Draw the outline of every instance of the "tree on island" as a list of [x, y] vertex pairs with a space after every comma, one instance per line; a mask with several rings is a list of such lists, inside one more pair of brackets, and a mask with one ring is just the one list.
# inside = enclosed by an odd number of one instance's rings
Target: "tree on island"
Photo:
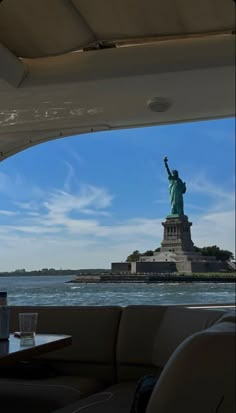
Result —
[[232, 252], [227, 250], [221, 249], [218, 246], [214, 245], [212, 246], [208, 246], [200, 248], [198, 247], [194, 247], [195, 251], [200, 252], [204, 256], [215, 256], [217, 260], [228, 261], [226, 260], [234, 259], [234, 256]]
[[147, 251], [141, 254], [141, 256], [153, 256], [154, 254], [155, 253], [151, 250], [147, 250]]
[[141, 253], [137, 250], [135, 250], [134, 252], [127, 257], [126, 262], [132, 262], [139, 261], [139, 259], [141, 255]]
[[[196, 252], [200, 252], [203, 256], [215, 256], [217, 261], [218, 260], [225, 261], [229, 260], [234, 259], [234, 254], [230, 251], [222, 249], [215, 245], [211, 246], [208, 246], [200, 248], [201, 247], [194, 246], [194, 248]], [[155, 251], [156, 252], [160, 252], [160, 246], [153, 251], [151, 250], [145, 251], [147, 252], [141, 253], [140, 251], [136, 250], [131, 254], [127, 257], [126, 262], [132, 262], [139, 261], [140, 257], [145, 256], [153, 256]]]
[[152, 256], [154, 255], [154, 251], [152, 250], [147, 250], [146, 252], [142, 253], [141, 253], [137, 250], [135, 250], [134, 252], [127, 257], [126, 262], [132, 262], [139, 261], [140, 257], [145, 256]]

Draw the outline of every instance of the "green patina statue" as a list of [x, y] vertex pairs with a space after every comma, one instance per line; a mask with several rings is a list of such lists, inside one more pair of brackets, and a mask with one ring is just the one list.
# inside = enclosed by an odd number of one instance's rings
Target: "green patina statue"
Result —
[[186, 183], [182, 181], [179, 177], [178, 172], [177, 170], [170, 171], [168, 164], [168, 159], [166, 156], [164, 159], [164, 163], [168, 174], [169, 184], [169, 190], [171, 206], [171, 215], [179, 216], [183, 216], [184, 214], [184, 210], [183, 195], [186, 191]]

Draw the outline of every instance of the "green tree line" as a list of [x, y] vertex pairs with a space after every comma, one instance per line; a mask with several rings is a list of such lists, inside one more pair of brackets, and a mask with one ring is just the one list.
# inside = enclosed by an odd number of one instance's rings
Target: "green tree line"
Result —
[[[194, 246], [194, 251], [199, 252], [204, 256], [215, 256], [217, 260], [226, 261], [232, 259], [234, 259], [234, 256], [232, 252], [227, 250], [221, 249], [218, 246], [214, 245], [212, 246], [208, 246], [200, 248], [201, 247]], [[159, 247], [154, 250], [148, 250], [142, 253], [138, 250], [136, 250], [127, 257], [126, 262], [132, 262], [137, 261], [143, 256], [153, 256], [154, 252], [158, 252], [160, 251], [160, 247]]]

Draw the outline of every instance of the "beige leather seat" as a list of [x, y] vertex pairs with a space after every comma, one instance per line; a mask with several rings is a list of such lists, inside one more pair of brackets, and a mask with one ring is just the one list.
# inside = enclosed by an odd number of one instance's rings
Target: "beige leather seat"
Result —
[[[181, 343], [170, 357], [159, 378], [147, 407], [146, 413], [235, 413], [235, 322], [222, 321], [200, 332], [195, 333]], [[133, 383], [125, 382], [106, 389], [104, 392], [98, 393], [54, 412], [55, 413], [77, 413], [81, 411], [88, 413], [130, 413], [135, 387]]]
[[146, 413], [234, 413], [236, 409], [235, 400], [235, 372], [236, 368], [235, 361], [235, 322], [223, 321], [218, 323], [203, 331], [195, 334], [185, 340], [176, 350], [171, 356], [162, 373], [155, 387], [148, 405]]

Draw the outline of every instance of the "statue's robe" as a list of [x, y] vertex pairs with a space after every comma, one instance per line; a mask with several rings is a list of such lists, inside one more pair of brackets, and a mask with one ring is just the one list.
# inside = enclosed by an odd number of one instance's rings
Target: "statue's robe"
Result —
[[186, 191], [186, 186], [180, 178], [174, 178], [171, 174], [168, 179], [169, 179], [169, 190], [171, 206], [172, 207], [171, 214], [178, 215], [184, 215], [183, 195]]

